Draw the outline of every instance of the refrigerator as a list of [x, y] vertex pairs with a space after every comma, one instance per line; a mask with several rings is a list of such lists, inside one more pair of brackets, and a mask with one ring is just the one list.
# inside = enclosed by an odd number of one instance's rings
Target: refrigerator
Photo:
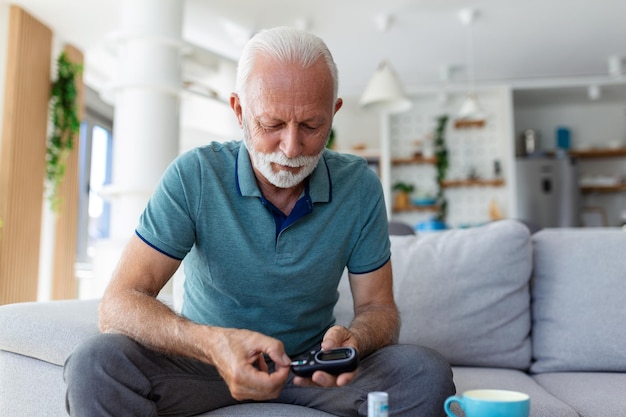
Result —
[[555, 158], [549, 157], [526, 157], [516, 159], [517, 202], [518, 218], [539, 228], [556, 227], [579, 227], [580, 197], [576, 160], [568, 157]]

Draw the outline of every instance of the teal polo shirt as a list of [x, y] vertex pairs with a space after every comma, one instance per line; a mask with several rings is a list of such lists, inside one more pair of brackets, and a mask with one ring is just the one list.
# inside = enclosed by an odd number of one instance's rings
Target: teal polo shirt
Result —
[[230, 328], [250, 329], [277, 338], [283, 342], [288, 356], [302, 353], [321, 340], [326, 330], [334, 324], [333, 310], [338, 298], [337, 287], [344, 268], [355, 274], [371, 272], [383, 266], [391, 255], [382, 188], [379, 179], [362, 158], [326, 150], [308, 181], [302, 196], [289, 216], [282, 215], [264, 198], [257, 185], [248, 153], [242, 141], [224, 143], [215, 143], [189, 151], [180, 156], [168, 167], [140, 219], [136, 232], [145, 242], [166, 255], [184, 261], [185, 277], [182, 315], [195, 322]]

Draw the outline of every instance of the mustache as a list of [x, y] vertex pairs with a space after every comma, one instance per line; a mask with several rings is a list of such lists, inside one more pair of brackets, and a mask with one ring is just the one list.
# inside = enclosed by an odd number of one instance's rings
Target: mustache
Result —
[[274, 153], [263, 154], [259, 155], [267, 162], [274, 163], [289, 167], [296, 168], [316, 163], [318, 159], [318, 155], [312, 156], [301, 156], [290, 158], [283, 153], [279, 151]]

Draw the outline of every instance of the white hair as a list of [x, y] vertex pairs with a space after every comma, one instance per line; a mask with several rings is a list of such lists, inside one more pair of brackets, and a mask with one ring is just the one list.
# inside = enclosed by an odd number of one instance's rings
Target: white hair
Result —
[[246, 85], [257, 56], [262, 55], [269, 56], [280, 62], [292, 62], [299, 63], [303, 68], [307, 68], [322, 58], [328, 66], [333, 82], [333, 102], [337, 101], [338, 91], [338, 71], [332, 55], [323, 40], [311, 33], [290, 27], [278, 27], [271, 29], [263, 30], [250, 39], [244, 48], [238, 64], [235, 89], [242, 103], [245, 103], [245, 95]]

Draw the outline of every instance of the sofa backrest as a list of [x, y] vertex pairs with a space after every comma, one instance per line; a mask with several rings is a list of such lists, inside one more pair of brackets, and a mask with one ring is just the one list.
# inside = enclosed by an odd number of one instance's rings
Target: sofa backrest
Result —
[[[415, 343], [433, 348], [443, 354], [452, 365], [501, 367], [526, 369], [530, 366], [531, 354], [530, 329], [531, 324], [529, 283], [532, 266], [532, 250], [529, 230], [522, 224], [513, 220], [504, 220], [477, 227], [411, 236], [391, 236], [395, 297], [402, 317], [400, 343]], [[339, 323], [348, 324], [352, 305], [347, 279], [343, 279], [340, 287], [341, 297], [336, 312]]]
[[535, 266], [532, 280], [533, 350], [534, 362], [530, 371], [537, 373], [567, 371], [626, 371], [626, 232], [618, 229], [590, 228], [572, 229], [545, 229], [533, 235]]

